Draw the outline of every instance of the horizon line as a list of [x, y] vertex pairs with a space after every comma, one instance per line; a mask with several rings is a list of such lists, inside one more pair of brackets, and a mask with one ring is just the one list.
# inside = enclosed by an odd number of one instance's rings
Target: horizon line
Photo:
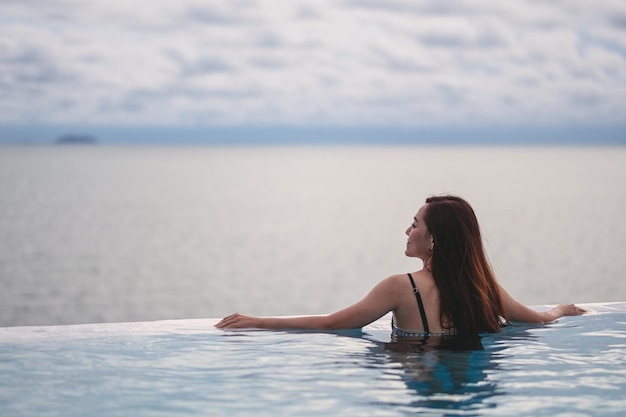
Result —
[[0, 144], [54, 144], [68, 137], [80, 137], [89, 138], [97, 144], [203, 144], [212, 145], [295, 144], [425, 144], [429, 145], [446, 144], [460, 145], [485, 144], [552, 144], [557, 145], [582, 144], [626, 145], [626, 125], [594, 126], [464, 126], [447, 127], [441, 126], [367, 126], [347, 125], [343, 126], [317, 125], [262, 125], [174, 126], [138, 125], [134, 126], [112, 125], [82, 125], [78, 124], [16, 125], [0, 125]]

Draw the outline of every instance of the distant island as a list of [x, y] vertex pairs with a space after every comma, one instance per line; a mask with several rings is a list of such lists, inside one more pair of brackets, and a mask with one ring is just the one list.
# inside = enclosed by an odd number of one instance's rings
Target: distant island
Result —
[[96, 138], [92, 136], [84, 134], [66, 134], [58, 137], [55, 141], [56, 144], [83, 144], [92, 145], [97, 143]]

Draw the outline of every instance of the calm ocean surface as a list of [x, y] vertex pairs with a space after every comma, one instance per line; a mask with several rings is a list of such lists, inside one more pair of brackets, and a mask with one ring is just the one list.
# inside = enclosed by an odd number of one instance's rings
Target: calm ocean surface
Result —
[[405, 230], [424, 199], [431, 194], [452, 193], [466, 197], [476, 210], [495, 271], [506, 289], [526, 304], [626, 301], [626, 147], [403, 147], [399, 146], [343, 147], [104, 147], [0, 147], [0, 154], [0, 326], [85, 323], [209, 317], [219, 317], [234, 311], [267, 315], [327, 313], [359, 300], [376, 282], [390, 274], [418, 269], [420, 262], [404, 258]]

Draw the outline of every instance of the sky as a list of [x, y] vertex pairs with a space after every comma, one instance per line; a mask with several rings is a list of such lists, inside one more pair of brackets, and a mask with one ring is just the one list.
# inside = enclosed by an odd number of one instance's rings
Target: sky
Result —
[[96, 129], [184, 128], [190, 130], [224, 126], [263, 130], [275, 127], [419, 130], [483, 131], [556, 131], [604, 132], [626, 141], [626, 2], [622, 0], [585, 0], [521, 1], [317, 0], [0, 0], [0, 139], [20, 130], [54, 126], [60, 131], [71, 126]]

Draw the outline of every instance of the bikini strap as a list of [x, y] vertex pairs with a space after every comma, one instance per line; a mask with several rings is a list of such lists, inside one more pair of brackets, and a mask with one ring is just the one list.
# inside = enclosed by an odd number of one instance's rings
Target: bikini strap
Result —
[[413, 278], [411, 274], [409, 273], [407, 274], [410, 280], [418, 305], [420, 313], [424, 328], [425, 333], [430, 333], [428, 324], [423, 303], [421, 296], [416, 286]]

